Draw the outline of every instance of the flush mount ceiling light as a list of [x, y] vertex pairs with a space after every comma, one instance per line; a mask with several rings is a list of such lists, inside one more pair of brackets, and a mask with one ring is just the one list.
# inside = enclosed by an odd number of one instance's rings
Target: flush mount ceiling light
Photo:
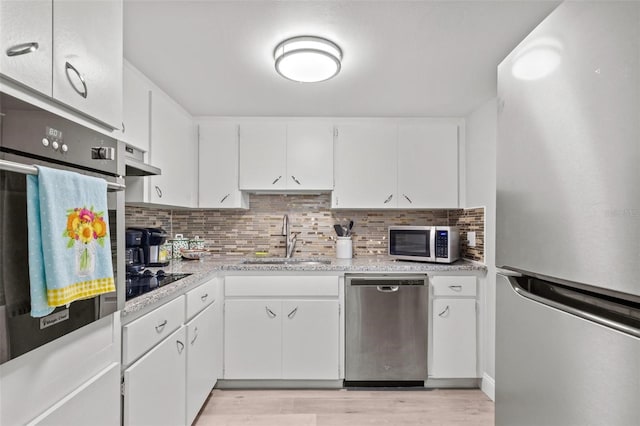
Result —
[[327, 80], [337, 75], [341, 68], [342, 51], [335, 43], [323, 38], [312, 36], [300, 36], [285, 40], [276, 47], [274, 53], [275, 69], [283, 77], [296, 82], [318, 82]]

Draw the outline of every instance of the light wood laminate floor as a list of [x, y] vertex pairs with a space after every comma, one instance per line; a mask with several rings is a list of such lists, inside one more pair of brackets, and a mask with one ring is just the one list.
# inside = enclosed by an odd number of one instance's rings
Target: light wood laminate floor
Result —
[[452, 390], [438, 389], [436, 390], [214, 390], [207, 401], [195, 423], [196, 426], [328, 426], [403, 425], [455, 426], [466, 425], [481, 426], [494, 424], [494, 403], [483, 393], [477, 389], [464, 390], [458, 389]]

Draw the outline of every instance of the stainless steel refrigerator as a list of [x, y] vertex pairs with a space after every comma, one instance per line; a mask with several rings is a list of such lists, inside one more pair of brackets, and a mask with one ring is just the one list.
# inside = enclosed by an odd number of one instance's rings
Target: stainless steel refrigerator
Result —
[[496, 280], [496, 425], [575, 425], [640, 426], [640, 2], [605, 2], [566, 2], [557, 7], [498, 67], [497, 217], [496, 265], [500, 272]]

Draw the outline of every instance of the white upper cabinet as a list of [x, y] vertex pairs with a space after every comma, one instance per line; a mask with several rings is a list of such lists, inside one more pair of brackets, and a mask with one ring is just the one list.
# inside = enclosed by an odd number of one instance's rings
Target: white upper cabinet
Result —
[[241, 124], [240, 129], [240, 175], [239, 184], [241, 190], [281, 190], [286, 189], [286, 124], [279, 122]]
[[456, 123], [448, 122], [430, 122], [415, 124], [400, 124], [398, 130], [398, 189], [397, 208], [453, 208], [458, 207], [458, 127]]
[[149, 151], [150, 104], [150, 98], [152, 90], [152, 86], [145, 76], [126, 61], [124, 61], [123, 72], [123, 119], [120, 139], [131, 145], [136, 147], [143, 151]]
[[238, 140], [238, 124], [223, 122], [204, 122], [199, 124], [199, 181], [198, 208], [249, 208], [248, 195], [238, 190], [238, 155], [239, 151]]
[[149, 191], [150, 195], [149, 202], [162, 205], [181, 207], [196, 207], [197, 199], [197, 166], [196, 154], [197, 142], [197, 127], [191, 116], [163, 92], [157, 91], [152, 93], [151, 134], [149, 161], [163, 171], [161, 175], [149, 177], [150, 186]]
[[307, 122], [287, 123], [286, 170], [287, 188], [294, 190], [298, 189], [311, 190], [331, 190], [333, 186], [333, 124], [325, 122]]
[[331, 123], [310, 120], [285, 122], [281, 121], [248, 123], [240, 125], [240, 156], [239, 185], [241, 190], [260, 191], [310, 191], [331, 190], [333, 186], [333, 127]]
[[113, 128], [121, 128], [122, 119], [123, 16], [122, 1], [63, 1], [55, 0], [53, 4], [53, 97], [82, 113], [88, 115]]
[[401, 122], [391, 120], [347, 123], [338, 125], [335, 147], [335, 186], [332, 199], [332, 208], [407, 209], [458, 208], [458, 122], [448, 119]]
[[389, 123], [350, 123], [337, 126], [337, 135], [335, 145], [335, 186], [332, 199], [332, 208], [388, 208], [395, 207], [396, 198], [397, 166], [396, 152], [397, 130], [397, 125]]
[[0, 50], [0, 72], [5, 76], [33, 90], [52, 98], [93, 119], [113, 129], [121, 128], [122, 119], [123, 10], [122, 1], [43, 0], [13, 1], [2, 0], [0, 4]]
[[52, 38], [53, 12], [51, 0], [13, 1], [2, 0], [0, 4], [0, 73], [18, 82], [51, 97], [52, 89], [51, 71], [52, 67]]

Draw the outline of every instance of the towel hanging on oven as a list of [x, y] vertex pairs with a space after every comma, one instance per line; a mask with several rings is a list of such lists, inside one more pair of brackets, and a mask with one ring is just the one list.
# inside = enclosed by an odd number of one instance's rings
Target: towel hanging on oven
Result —
[[38, 175], [27, 175], [27, 207], [31, 312], [31, 317], [40, 317], [50, 314], [56, 307], [66, 305], [74, 301], [94, 297], [100, 294], [115, 291], [109, 233], [107, 203], [107, 187], [106, 180], [61, 170], [38, 166]]

